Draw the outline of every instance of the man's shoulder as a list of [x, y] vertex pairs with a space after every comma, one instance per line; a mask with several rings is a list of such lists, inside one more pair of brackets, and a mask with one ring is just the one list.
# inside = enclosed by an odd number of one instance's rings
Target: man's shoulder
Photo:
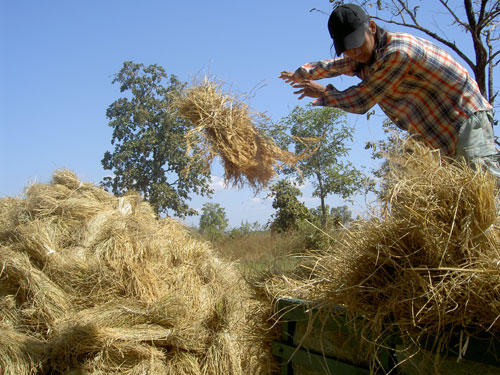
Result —
[[388, 47], [397, 48], [397, 47], [402, 48], [409, 48], [423, 44], [429, 42], [410, 33], [394, 32], [387, 32], [387, 43]]
[[436, 47], [431, 43], [425, 39], [421, 38], [409, 33], [397, 32], [387, 32], [387, 36], [386, 53], [390, 54], [395, 53], [402, 53], [407, 55], [411, 57], [421, 56], [425, 55], [427, 49], [431, 47], [434, 48]]

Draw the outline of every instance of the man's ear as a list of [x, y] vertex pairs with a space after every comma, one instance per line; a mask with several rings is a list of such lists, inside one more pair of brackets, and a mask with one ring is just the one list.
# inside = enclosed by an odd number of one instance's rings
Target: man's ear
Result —
[[375, 22], [376, 21], [370, 20], [369, 23], [369, 31], [374, 35], [376, 32], [377, 26]]

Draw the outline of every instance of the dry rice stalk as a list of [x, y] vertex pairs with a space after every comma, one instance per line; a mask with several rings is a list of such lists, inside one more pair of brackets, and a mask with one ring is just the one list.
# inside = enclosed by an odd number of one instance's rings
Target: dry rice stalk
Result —
[[6, 247], [0, 247], [0, 264], [2, 269], [2, 273], [0, 277], [0, 290], [2, 290], [3, 298], [13, 297], [13, 312], [22, 323], [22, 326], [43, 337], [46, 333], [46, 331], [51, 329], [55, 321], [71, 311], [68, 296], [50, 279], [43, 272], [32, 266], [28, 258], [25, 254], [14, 252]]
[[0, 325], [0, 375], [7, 375], [11, 374], [22, 375], [35, 375], [39, 370], [39, 366], [41, 362], [41, 357], [43, 353], [43, 343], [36, 339], [7, 328]]
[[41, 354], [32, 357], [33, 363], [24, 362], [20, 356], [25, 345], [25, 353], [38, 353], [38, 341], [18, 340], [7, 350], [0, 338], [0, 365], [14, 373], [109, 374], [152, 374], [221, 375], [230, 372], [236, 375], [245, 373], [268, 374], [267, 367], [260, 366], [254, 359], [271, 360], [270, 351], [260, 344], [265, 340], [265, 330], [254, 331], [247, 322], [254, 316], [247, 313], [249, 305], [261, 309], [262, 326], [265, 320], [265, 308], [253, 300], [242, 279], [233, 266], [217, 258], [209, 244], [194, 239], [183, 226], [171, 219], [157, 219], [151, 207], [136, 194], [117, 198], [97, 187], [80, 182], [70, 171], [57, 171], [51, 184], [33, 185], [26, 190], [25, 199], [0, 199], [0, 292], [0, 326], [17, 337], [36, 337], [44, 342]]
[[402, 144], [390, 158], [391, 167], [385, 208], [369, 219], [353, 223], [328, 251], [316, 256], [316, 263], [307, 279], [290, 281], [288, 289], [282, 283], [277, 285], [281, 293], [313, 300], [320, 306], [344, 305], [352, 315], [365, 318], [364, 335], [378, 345], [392, 332], [396, 331], [411, 342], [417, 342], [424, 336], [436, 337], [434, 344], [446, 346], [449, 333], [465, 330], [470, 334], [488, 331], [500, 333], [500, 289], [497, 284], [500, 279], [500, 232], [495, 224], [497, 217], [496, 198], [498, 192], [495, 179], [481, 168], [473, 169], [461, 162], [442, 162], [439, 154], [417, 143]]
[[238, 357], [237, 353], [241, 350], [237, 341], [232, 337], [230, 333], [226, 331], [222, 331], [213, 338], [213, 344], [208, 348], [203, 363], [201, 364], [203, 373], [227, 374], [242, 373], [242, 365], [241, 361], [235, 361]]
[[200, 367], [199, 360], [196, 356], [191, 353], [183, 351], [174, 350], [167, 353], [167, 360], [169, 364], [166, 370], [165, 375], [197, 375], [203, 373]]
[[12, 234], [12, 229], [17, 225], [27, 220], [27, 216], [23, 215], [23, 209], [24, 203], [22, 199], [18, 198], [7, 197], [5, 198], [0, 198], [0, 243], [6, 242], [11, 238]]
[[[225, 94], [222, 89], [222, 83], [213, 82], [206, 78], [199, 84], [195, 84], [188, 88], [183, 95], [175, 99], [174, 103], [179, 115], [192, 123], [193, 127], [186, 136], [188, 143], [188, 154], [191, 146], [194, 142], [201, 142], [200, 148], [204, 158], [210, 163], [216, 155], [221, 157], [225, 172], [224, 178], [226, 182], [241, 186], [246, 182], [255, 189], [258, 190], [265, 186], [275, 174], [275, 168], [279, 168], [278, 163], [283, 163], [294, 167], [304, 155], [296, 155], [280, 149], [270, 138], [264, 136], [262, 132], [256, 127], [257, 117], [264, 118], [262, 114], [252, 116], [248, 107], [243, 100], [230, 94]], [[204, 140], [198, 140], [201, 134]]]
[[92, 374], [106, 373], [117, 374], [137, 374], [137, 366], [142, 367], [149, 362], [154, 364], [160, 361], [160, 366], [155, 364], [155, 368], [164, 367], [164, 354], [153, 346], [130, 340], [124, 340], [111, 333], [106, 329], [101, 328], [96, 324], [84, 324], [78, 323], [69, 326], [58, 334], [50, 344], [47, 353], [47, 368], [63, 373], [72, 369], [88, 368]]

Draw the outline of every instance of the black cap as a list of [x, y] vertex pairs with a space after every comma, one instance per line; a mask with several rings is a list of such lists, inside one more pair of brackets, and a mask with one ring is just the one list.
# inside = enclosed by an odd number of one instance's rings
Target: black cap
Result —
[[365, 30], [367, 29], [369, 17], [361, 7], [355, 4], [343, 4], [336, 7], [331, 14], [328, 23], [328, 28], [334, 43], [336, 54], [339, 55], [346, 50], [359, 47], [364, 43], [365, 37]]

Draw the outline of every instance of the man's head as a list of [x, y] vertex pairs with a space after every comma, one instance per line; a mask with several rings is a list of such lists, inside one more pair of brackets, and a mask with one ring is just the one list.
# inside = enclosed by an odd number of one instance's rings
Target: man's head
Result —
[[328, 28], [334, 44], [337, 55], [344, 53], [356, 61], [364, 63], [369, 62], [373, 55], [375, 41], [374, 37], [376, 30], [376, 26], [375, 22], [370, 20], [369, 17], [362, 8], [354, 4], [343, 4], [336, 7], [331, 14], [328, 23]]

